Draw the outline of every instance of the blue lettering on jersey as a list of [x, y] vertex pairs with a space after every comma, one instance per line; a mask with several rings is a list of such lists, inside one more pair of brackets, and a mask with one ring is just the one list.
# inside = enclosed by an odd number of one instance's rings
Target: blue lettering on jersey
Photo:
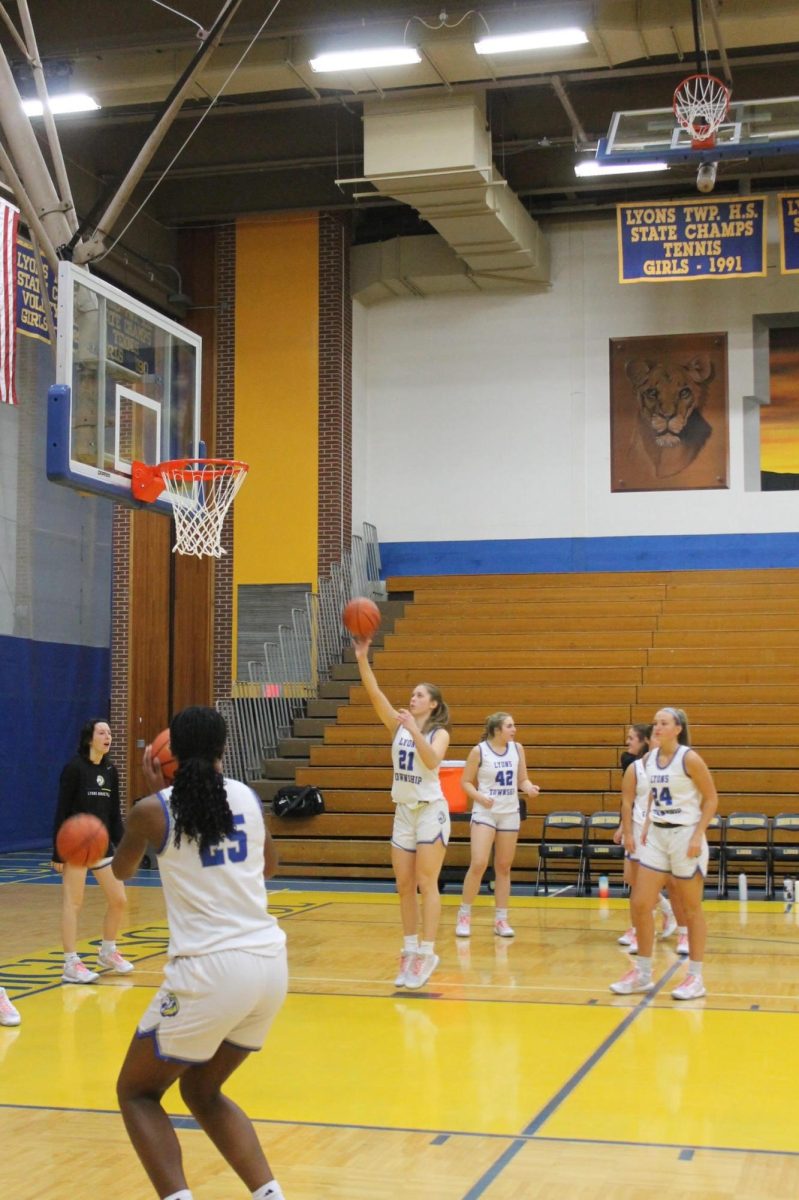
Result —
[[246, 859], [248, 846], [246, 832], [242, 827], [245, 821], [244, 815], [238, 814], [233, 817], [234, 830], [227, 842], [208, 847], [200, 853], [201, 860], [203, 867], [211, 867], [223, 864], [226, 856], [231, 863], [241, 862]]

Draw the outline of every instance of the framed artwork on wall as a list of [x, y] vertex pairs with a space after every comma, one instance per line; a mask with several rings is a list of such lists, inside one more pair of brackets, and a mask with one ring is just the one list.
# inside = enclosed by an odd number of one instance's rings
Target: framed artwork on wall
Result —
[[728, 487], [728, 448], [727, 339], [725, 332], [610, 339], [611, 492], [664, 490], [721, 489]]

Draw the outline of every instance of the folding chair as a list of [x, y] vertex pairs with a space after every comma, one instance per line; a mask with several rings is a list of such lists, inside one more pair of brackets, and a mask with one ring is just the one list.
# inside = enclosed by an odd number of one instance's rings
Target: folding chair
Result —
[[778, 880], [778, 871], [782, 882], [789, 878], [793, 879], [795, 893], [799, 874], [799, 813], [779, 813], [772, 818], [771, 839], [771, 868], [772, 894], [776, 893]]
[[613, 871], [623, 879], [623, 868], [625, 853], [623, 845], [614, 843], [613, 836], [618, 828], [620, 820], [619, 813], [601, 810], [590, 814], [586, 817], [581, 874], [581, 889], [584, 894], [590, 894], [592, 886], [591, 877], [593, 863], [598, 863], [598, 873], [609, 875]]
[[539, 886], [542, 875], [545, 893], [549, 893], [549, 866], [561, 878], [570, 878], [566, 863], [573, 864], [574, 874], [574, 883], [579, 894], [581, 881], [585, 818], [583, 812], [573, 811], [554, 811], [545, 816], [541, 841], [539, 847], [539, 855], [535, 886], [535, 895], [539, 894]]
[[753, 866], [762, 869], [766, 899], [771, 897], [771, 846], [769, 817], [763, 813], [737, 812], [726, 815], [725, 834], [721, 848], [720, 865], [722, 896], [728, 896], [730, 868], [738, 868], [740, 872], [751, 875]]
[[722, 849], [725, 831], [725, 818], [717, 813], [710, 822], [706, 833], [709, 850], [708, 874], [706, 884], [710, 879], [711, 869], [715, 866], [716, 882], [716, 893], [719, 898], [723, 893], [722, 862]]

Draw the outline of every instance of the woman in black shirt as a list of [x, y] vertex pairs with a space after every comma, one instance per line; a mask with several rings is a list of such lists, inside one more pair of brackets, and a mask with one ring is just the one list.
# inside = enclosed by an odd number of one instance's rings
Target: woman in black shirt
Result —
[[91, 813], [102, 821], [108, 832], [109, 844], [103, 857], [88, 868], [62, 862], [54, 845], [52, 867], [62, 875], [62, 934], [65, 956], [63, 981], [69, 983], [94, 983], [100, 976], [83, 964], [76, 951], [78, 916], [83, 903], [87, 870], [91, 869], [104, 894], [107, 906], [103, 924], [103, 940], [97, 959], [100, 966], [121, 974], [128, 974], [134, 967], [118, 953], [115, 940], [121, 924], [126, 904], [124, 885], [113, 876], [110, 866], [114, 846], [121, 840], [123, 833], [117, 770], [108, 757], [112, 737], [109, 725], [103, 719], [91, 719], [81, 729], [78, 752], [61, 771], [58, 803], [54, 825], [54, 840], [61, 825], [68, 818], [79, 813]]

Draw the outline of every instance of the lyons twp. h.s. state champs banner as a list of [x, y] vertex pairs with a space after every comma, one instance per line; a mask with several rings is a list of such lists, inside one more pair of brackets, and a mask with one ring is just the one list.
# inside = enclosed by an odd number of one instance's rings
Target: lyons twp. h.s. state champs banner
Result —
[[7, 201], [0, 198], [0, 245], [2, 256], [2, 270], [0, 292], [0, 403], [17, 404], [15, 387], [16, 277], [16, 251], [19, 210]]
[[749, 196], [732, 200], [699, 198], [686, 201], [661, 201], [646, 203], [624, 203], [617, 206], [619, 277], [620, 283], [710, 280], [766, 275], [766, 196]]
[[782, 273], [799, 273], [799, 193], [795, 194], [779, 194], [778, 199], [778, 209], [780, 232], [780, 245], [781, 251], [780, 260]]

